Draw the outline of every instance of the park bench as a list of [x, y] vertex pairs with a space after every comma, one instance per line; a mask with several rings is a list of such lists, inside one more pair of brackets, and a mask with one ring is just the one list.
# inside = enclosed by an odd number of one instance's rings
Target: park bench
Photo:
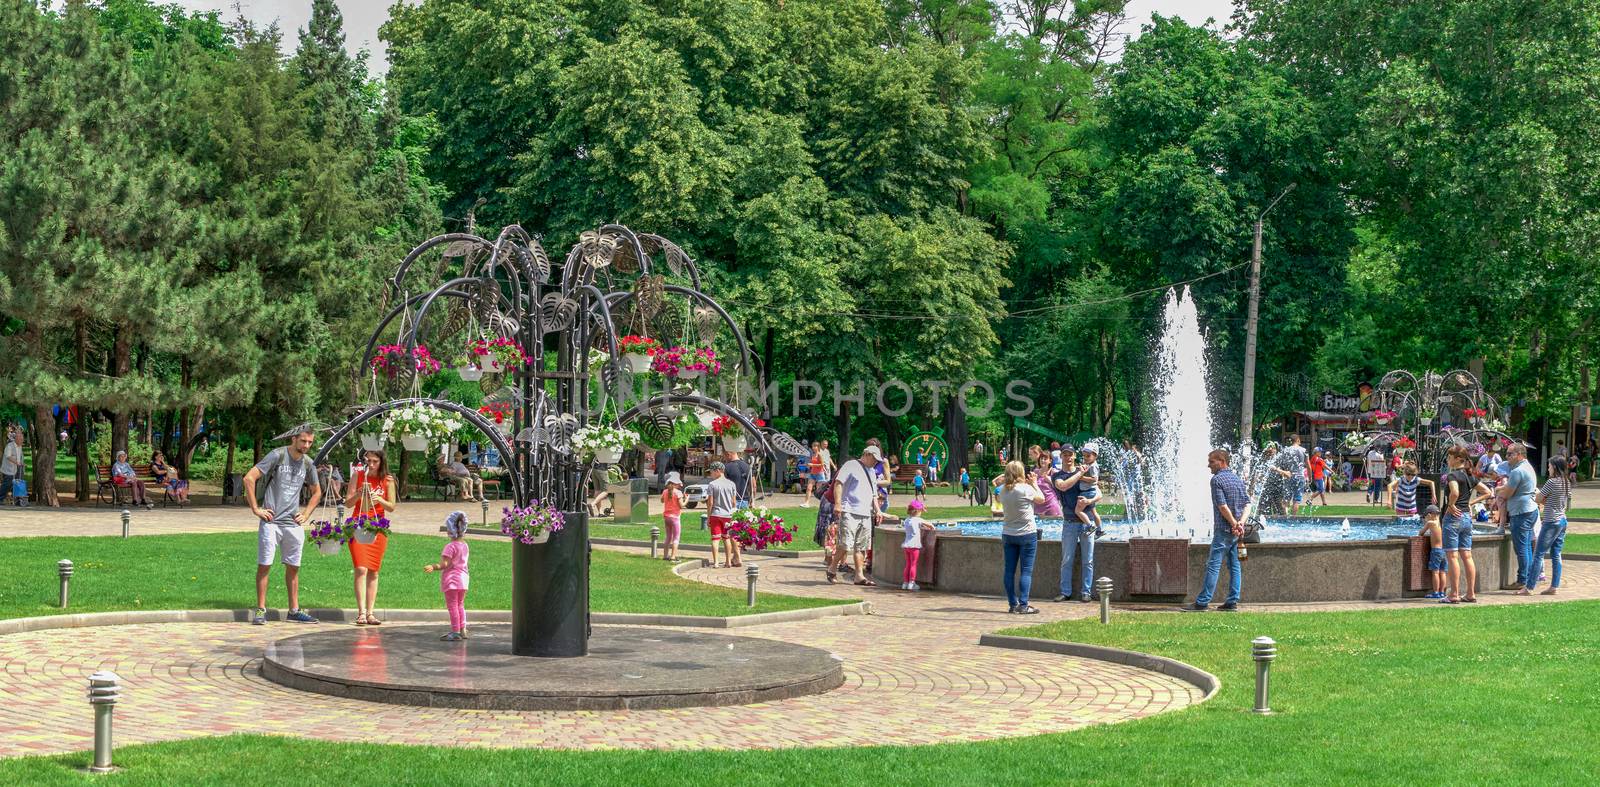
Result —
[[[97, 498], [100, 504], [123, 505], [123, 493], [129, 493], [131, 498], [131, 487], [117, 485], [113, 480], [110, 465], [96, 465]], [[136, 477], [146, 482], [147, 488], [159, 484], [149, 464], [132, 465]], [[166, 502], [167, 494], [163, 484], [164, 502]]]

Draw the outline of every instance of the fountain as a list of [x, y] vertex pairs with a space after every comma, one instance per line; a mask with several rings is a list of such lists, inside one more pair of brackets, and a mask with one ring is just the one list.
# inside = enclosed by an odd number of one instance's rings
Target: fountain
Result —
[[[1130, 518], [1121, 522], [1105, 521], [1104, 536], [1096, 541], [1095, 575], [1112, 578], [1118, 600], [1171, 600], [1180, 595], [1192, 597], [1204, 572], [1214, 520], [1206, 455], [1214, 446], [1206, 343], [1190, 291], [1173, 289], [1167, 293], [1152, 382], [1156, 397], [1156, 416], [1149, 452], [1141, 458], [1102, 438], [1090, 441], [1099, 451], [1102, 472], [1117, 475]], [[1252, 543], [1244, 593], [1244, 601], [1328, 601], [1422, 596], [1430, 587], [1424, 572], [1408, 568], [1417, 523], [1388, 517], [1346, 519], [1282, 518], [1262, 511], [1261, 502], [1271, 476], [1266, 462], [1246, 441], [1233, 454], [1232, 468], [1247, 482], [1252, 521], [1260, 525], [1260, 543]], [[937, 590], [994, 594], [999, 589], [999, 521], [961, 521], [939, 530], [932, 581], [921, 583]], [[1042, 519], [1032, 595], [1049, 598], [1058, 592], [1062, 520]], [[1499, 579], [1497, 552], [1504, 537], [1483, 533], [1474, 542], [1480, 585], [1493, 588]], [[880, 582], [893, 582], [899, 575], [898, 531], [880, 530], [875, 537], [875, 551], [889, 558], [873, 562]]]

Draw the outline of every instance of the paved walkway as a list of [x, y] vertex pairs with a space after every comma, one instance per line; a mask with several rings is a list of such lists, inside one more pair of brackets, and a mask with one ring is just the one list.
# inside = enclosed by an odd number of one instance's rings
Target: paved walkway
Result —
[[[247, 732], [295, 735], [336, 740], [472, 746], [675, 749], [799, 747], [970, 741], [1053, 732], [1136, 718], [1189, 705], [1202, 697], [1197, 687], [1156, 673], [1092, 660], [976, 646], [980, 634], [1010, 625], [1087, 615], [1090, 605], [1056, 605], [1031, 620], [995, 613], [993, 601], [952, 596], [872, 593], [878, 614], [742, 628], [739, 635], [777, 638], [829, 649], [845, 662], [846, 684], [824, 695], [739, 707], [607, 712], [504, 712], [432, 709], [369, 703], [298, 692], [267, 682], [258, 674], [261, 649], [273, 639], [306, 632], [307, 627], [290, 624], [171, 624], [52, 630], [0, 638], [0, 756], [80, 750], [91, 746], [89, 711], [82, 697], [87, 675], [101, 668], [115, 671], [124, 679], [125, 701], [117, 707], [119, 742], [132, 743]], [[768, 582], [786, 591], [820, 573], [795, 561], [763, 560]], [[734, 571], [687, 571], [691, 578], [730, 583]], [[812, 582], [814, 594], [847, 594], [846, 588]]]

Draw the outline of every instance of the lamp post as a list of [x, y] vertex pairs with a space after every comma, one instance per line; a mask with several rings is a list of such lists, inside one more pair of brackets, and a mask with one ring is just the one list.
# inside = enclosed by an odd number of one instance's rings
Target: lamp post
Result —
[[59, 605], [61, 609], [67, 609], [69, 602], [70, 581], [74, 571], [74, 566], [71, 560], [63, 559], [58, 562], [58, 574], [60, 582]]
[[1263, 226], [1264, 217], [1288, 194], [1295, 189], [1296, 184], [1291, 182], [1258, 216], [1254, 224], [1249, 301], [1247, 315], [1247, 328], [1245, 348], [1245, 360], [1241, 408], [1241, 427], [1240, 442], [1252, 439], [1256, 347], [1259, 304]]

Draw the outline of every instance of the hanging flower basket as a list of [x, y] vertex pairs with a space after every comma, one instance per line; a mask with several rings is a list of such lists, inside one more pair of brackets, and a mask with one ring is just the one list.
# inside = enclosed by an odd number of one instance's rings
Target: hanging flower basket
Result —
[[618, 344], [624, 363], [633, 374], [641, 374], [649, 371], [652, 363], [651, 351], [660, 348], [660, 343], [656, 340], [646, 336], [630, 335], [619, 338]]
[[530, 506], [522, 507], [503, 508], [502, 533], [526, 544], [539, 544], [547, 542], [552, 534], [564, 529], [564, 514], [555, 508], [542, 505], [537, 499]]
[[667, 377], [687, 380], [720, 373], [721, 365], [716, 358], [715, 351], [708, 347], [690, 349], [676, 346], [668, 348], [657, 347], [650, 351], [651, 363], [650, 369]]
[[476, 382], [481, 380], [484, 375], [483, 369], [475, 365], [468, 363], [464, 363], [456, 367], [456, 371], [458, 375], [463, 381], [470, 382]]
[[419, 345], [408, 352], [403, 345], [384, 345], [377, 348], [371, 363], [371, 368], [392, 378], [409, 364], [420, 377], [435, 374], [442, 368], [442, 363], [433, 357], [426, 346]]
[[321, 554], [331, 556], [339, 553], [342, 549], [344, 544], [352, 538], [353, 529], [347, 525], [337, 525], [327, 520], [313, 520], [306, 535], [317, 547]]
[[453, 434], [463, 428], [463, 422], [451, 413], [437, 411], [422, 404], [412, 404], [390, 411], [385, 417], [381, 432], [382, 437], [387, 441], [400, 437], [406, 451], [425, 451], [430, 443], [447, 443]]
[[[730, 416], [719, 416], [713, 419], [710, 427], [713, 434], [719, 437], [725, 450], [734, 453], [742, 453], [748, 445], [747, 437], [740, 422]], [[765, 426], [765, 421], [758, 419], [754, 422], [757, 427]]]
[[623, 452], [640, 442], [640, 435], [632, 430], [602, 425], [585, 426], [573, 435], [572, 444], [582, 460], [604, 465], [611, 465], [619, 462]]
[[353, 540], [358, 543], [365, 544], [371, 544], [375, 542], [379, 534], [386, 534], [390, 532], [390, 522], [387, 518], [380, 515], [359, 515], [351, 517], [346, 520], [346, 525], [353, 534]]
[[1373, 414], [1378, 425], [1386, 425], [1392, 421], [1396, 414], [1392, 411], [1377, 411]]
[[532, 362], [530, 358], [519, 344], [511, 339], [503, 337], [492, 339], [476, 339], [467, 347], [468, 357], [474, 359], [480, 368], [496, 373], [517, 369]]
[[370, 434], [361, 434], [360, 438], [362, 449], [366, 451], [379, 451], [383, 450], [384, 440], [380, 435]]
[[511, 436], [514, 423], [511, 404], [502, 402], [496, 402], [483, 405], [478, 409], [479, 413], [494, 423], [497, 430], [504, 435]]

